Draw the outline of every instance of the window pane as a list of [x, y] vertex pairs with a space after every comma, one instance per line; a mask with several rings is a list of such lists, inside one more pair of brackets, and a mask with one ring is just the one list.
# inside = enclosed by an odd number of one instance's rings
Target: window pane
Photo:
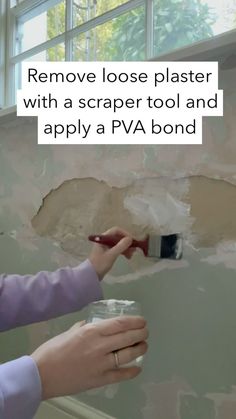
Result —
[[219, 34], [236, 27], [236, 0], [154, 0], [154, 55], [160, 55], [184, 46], [198, 42]]
[[220, 34], [229, 30], [236, 28], [236, 0], [205, 0], [205, 5], [206, 3], [210, 9], [211, 7], [215, 15], [215, 22], [212, 26], [213, 34], [216, 35]]
[[81, 24], [95, 17], [115, 8], [116, 7], [120, 6], [122, 4], [127, 3], [128, 0], [74, 0], [73, 5], [73, 25], [76, 26]]
[[145, 8], [142, 6], [117, 18], [110, 21], [74, 38], [73, 45], [73, 61], [132, 61], [145, 59]]
[[25, 0], [10, 0], [10, 6], [11, 8], [14, 7], [23, 1]]
[[[60, 44], [59, 44], [54, 47], [39, 53], [26, 59], [25, 61], [29, 62], [30, 61], [36, 61], [34, 62], [41, 61], [65, 61], [65, 44], [64, 43]], [[21, 75], [22, 63], [18, 63], [15, 67], [15, 79], [16, 89], [21, 88]]]
[[[63, 0], [53, 7], [48, 10], [43, 10], [43, 12], [39, 13], [39, 8], [36, 8], [35, 13], [36, 15], [29, 19], [32, 14], [24, 15], [18, 19], [17, 24], [16, 51], [16, 55], [55, 37], [65, 31], [65, 0]], [[44, 9], [46, 6], [44, 3]]]
[[65, 44], [63, 43], [61, 43], [47, 50], [37, 54], [25, 60], [26, 61], [65, 61]]

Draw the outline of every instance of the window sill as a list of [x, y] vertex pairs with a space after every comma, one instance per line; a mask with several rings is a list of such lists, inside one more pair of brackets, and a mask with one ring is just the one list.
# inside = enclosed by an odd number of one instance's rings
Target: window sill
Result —
[[16, 105], [11, 107], [10, 107], [0, 110], [0, 124], [7, 122], [15, 118], [16, 118], [16, 113], [17, 109]]

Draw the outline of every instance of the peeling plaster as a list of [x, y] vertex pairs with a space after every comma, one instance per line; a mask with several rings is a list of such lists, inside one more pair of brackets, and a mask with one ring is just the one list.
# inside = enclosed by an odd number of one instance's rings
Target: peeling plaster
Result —
[[[37, 234], [48, 237], [59, 243], [62, 249], [75, 257], [85, 257], [91, 247], [87, 240], [87, 235], [95, 233], [101, 233], [114, 225], [119, 225], [128, 230], [136, 237], [141, 237], [147, 233], [156, 234], [183, 233], [185, 238], [185, 246], [201, 248], [202, 247], [216, 249], [216, 254], [204, 259], [205, 262], [214, 263], [228, 262], [228, 267], [236, 269], [236, 264], [233, 260], [236, 250], [233, 244], [225, 246], [225, 242], [236, 238], [236, 225], [234, 221], [236, 210], [236, 186], [226, 181], [211, 179], [201, 176], [192, 176], [188, 178], [174, 180], [163, 178], [140, 179], [125, 187], [111, 187], [107, 183], [91, 178], [70, 180], [65, 182], [46, 196], [37, 214], [32, 220], [32, 224]], [[177, 262], [164, 261], [157, 263], [153, 260], [145, 260], [140, 254], [131, 262], [126, 275], [116, 279], [112, 276], [108, 277], [108, 282], [122, 282], [137, 279], [144, 275], [151, 275], [164, 269], [182, 268], [188, 266], [187, 261]]]
[[[188, 204], [180, 204], [179, 198], [187, 193], [188, 181], [174, 181], [166, 179], [148, 179], [136, 181], [131, 185], [124, 188], [111, 187], [105, 183], [91, 178], [85, 179], [75, 179], [65, 182], [46, 196], [38, 213], [32, 220], [32, 224], [36, 232], [40, 235], [49, 237], [59, 243], [63, 250], [75, 257], [85, 257], [88, 253], [91, 246], [87, 239], [88, 235], [101, 233], [114, 225], [119, 225], [128, 230], [136, 237], [143, 237], [146, 233], [165, 234], [175, 232], [175, 225], [182, 225], [181, 232], [188, 232], [187, 227], [191, 221], [188, 216], [189, 208]], [[164, 261], [158, 264], [155, 259], [146, 259], [141, 253], [137, 253], [135, 257], [127, 267], [127, 275], [124, 275], [124, 270], [121, 278], [115, 277], [116, 282], [135, 280], [145, 274], [149, 275], [167, 268], [173, 269], [187, 266], [186, 262], [174, 262]], [[151, 206], [159, 201], [162, 206], [162, 214], [159, 210], [159, 218], [152, 223], [143, 216], [136, 221], [133, 215], [125, 206], [138, 196], [143, 196], [152, 213], [158, 213], [158, 208]], [[177, 214], [177, 206], [186, 208], [184, 213], [181, 209]], [[108, 281], [114, 281], [114, 277], [109, 276]], [[167, 205], [161, 203], [165, 198]]]
[[190, 206], [176, 199], [174, 199], [172, 195], [164, 190], [160, 191], [156, 188], [151, 195], [147, 196], [144, 191], [140, 194], [126, 197], [124, 200], [124, 207], [130, 211], [133, 216], [133, 222], [138, 225], [144, 225], [150, 227], [152, 230], [165, 229], [165, 233], [170, 232], [186, 232], [186, 224], [189, 224], [188, 221], [190, 214]]
[[211, 255], [206, 258], [202, 258], [201, 261], [204, 262], [208, 263], [212, 265], [216, 265], [220, 263], [223, 263], [227, 268], [236, 270], [236, 241], [226, 242], [222, 241], [224, 242], [218, 244], [215, 250], [215, 253]]
[[236, 224], [235, 220], [236, 208], [236, 186], [226, 181], [207, 178], [200, 176], [189, 178], [190, 185], [188, 197], [188, 201], [191, 207], [191, 215], [194, 220], [192, 228], [192, 233], [197, 236], [197, 245], [200, 247], [213, 247], [218, 245], [221, 241], [236, 240]]

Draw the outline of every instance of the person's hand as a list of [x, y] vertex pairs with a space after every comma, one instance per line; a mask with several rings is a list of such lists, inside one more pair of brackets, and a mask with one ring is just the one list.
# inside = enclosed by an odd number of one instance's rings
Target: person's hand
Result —
[[129, 248], [132, 242], [132, 237], [128, 232], [117, 227], [113, 227], [105, 232], [104, 235], [109, 234], [119, 234], [124, 237], [117, 243], [117, 245], [111, 248], [98, 244], [94, 244], [89, 258], [100, 280], [104, 277], [104, 276], [112, 267], [114, 263], [119, 255], [124, 254], [126, 258], [130, 259], [132, 256], [135, 249]]
[[[75, 394], [82, 391], [134, 378], [138, 375], [141, 370], [139, 367], [121, 367], [139, 356], [143, 355], [147, 350], [147, 343], [144, 341], [148, 338], [148, 333], [145, 320], [141, 317], [137, 316], [121, 316], [96, 323], [92, 323], [81, 326], [80, 323], [75, 324], [71, 329], [45, 343], [41, 346], [31, 355], [37, 365], [41, 379], [42, 387], [42, 400], [55, 397]], [[116, 362], [118, 358], [120, 368], [117, 368]], [[116, 351], [117, 357], [113, 352]]]

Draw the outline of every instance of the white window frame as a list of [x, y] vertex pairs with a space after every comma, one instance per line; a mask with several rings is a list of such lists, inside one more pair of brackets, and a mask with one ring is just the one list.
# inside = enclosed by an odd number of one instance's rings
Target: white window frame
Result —
[[3, 108], [6, 102], [6, 91], [5, 87], [6, 87], [5, 81], [6, 71], [6, 3], [0, 1], [0, 109], [4, 109]]

